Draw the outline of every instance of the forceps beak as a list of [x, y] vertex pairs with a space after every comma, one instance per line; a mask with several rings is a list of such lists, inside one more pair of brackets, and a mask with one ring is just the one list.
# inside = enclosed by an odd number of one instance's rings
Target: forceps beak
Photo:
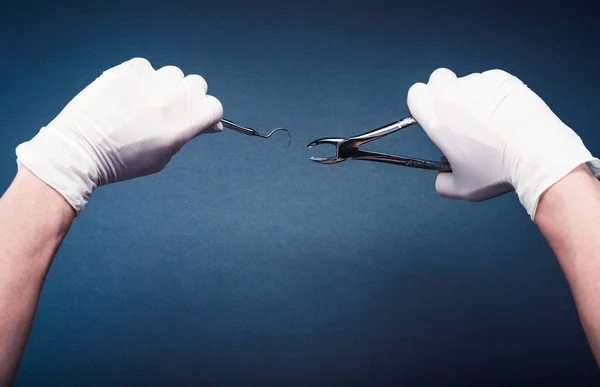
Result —
[[319, 139], [312, 142], [306, 147], [311, 148], [318, 145], [327, 144], [332, 145], [336, 147], [336, 155], [331, 157], [314, 157], [316, 156], [310, 157], [312, 161], [322, 164], [333, 164], [343, 162], [347, 158], [339, 157], [338, 150], [338, 145], [342, 142], [346, 140], [342, 138], [322, 138], [324, 139]]

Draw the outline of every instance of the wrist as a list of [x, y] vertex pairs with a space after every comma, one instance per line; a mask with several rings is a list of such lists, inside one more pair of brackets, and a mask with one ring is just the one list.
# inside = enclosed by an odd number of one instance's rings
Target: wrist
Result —
[[585, 222], [586, 219], [598, 219], [597, 213], [600, 213], [600, 183], [594, 174], [586, 164], [581, 164], [574, 169], [555, 184], [548, 188], [540, 197], [537, 212], [535, 218], [535, 222], [542, 228], [553, 228], [576, 227], [583, 226], [580, 224], [570, 224], [570, 219], [580, 222]]
[[[569, 128], [565, 126], [565, 130], [554, 131], [554, 135], [537, 142], [523, 139], [512, 141], [512, 147], [508, 147], [505, 154], [509, 166], [507, 175], [512, 177], [511, 182], [521, 202], [534, 221], [541, 196], [551, 187], [583, 164], [598, 161], [585, 146], [579, 136]], [[590, 169], [586, 168], [588, 174]], [[515, 142], [519, 146], [514, 146]]]
[[82, 211], [90, 196], [97, 186], [98, 173], [86, 151], [66, 137], [59, 131], [44, 126], [33, 139], [18, 146], [16, 150], [17, 160], [20, 170], [25, 167], [40, 180], [60, 194], [78, 214]]
[[[36, 254], [45, 249], [51, 249], [62, 240], [68, 231], [75, 216], [75, 211], [62, 195], [46, 184], [26, 168], [22, 167], [18, 172], [12, 184], [0, 200], [0, 211], [2, 215], [14, 220], [9, 224], [0, 224], [0, 240], [5, 236], [11, 235], [10, 230], [2, 230], [3, 225], [20, 230], [22, 234], [30, 236], [27, 245], [33, 250], [24, 255], [14, 254], [8, 254], [0, 258], [0, 264], [4, 267], [0, 272], [4, 272], [11, 268], [17, 270], [23, 269], [23, 274], [35, 276], [46, 271], [50, 263], [46, 260], [36, 260], [36, 257], [50, 256], [52, 254]], [[8, 239], [0, 244], [8, 246], [15, 241]], [[48, 241], [53, 241], [53, 243], [44, 243]]]

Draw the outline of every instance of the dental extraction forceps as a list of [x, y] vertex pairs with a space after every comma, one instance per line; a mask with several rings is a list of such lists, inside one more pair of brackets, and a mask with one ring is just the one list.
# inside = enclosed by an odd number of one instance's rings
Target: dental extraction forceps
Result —
[[347, 159], [364, 160], [387, 163], [422, 169], [435, 170], [442, 172], [451, 172], [451, 168], [444, 156], [441, 162], [430, 161], [396, 155], [367, 151], [359, 149], [361, 145], [381, 138], [385, 136], [418, 123], [411, 115], [398, 121], [360, 135], [348, 138], [324, 138], [313, 141], [307, 146], [310, 148], [322, 144], [330, 144], [336, 146], [336, 152], [335, 156], [325, 158], [321, 157], [311, 157], [311, 160], [323, 164], [334, 164], [342, 162]]
[[257, 136], [263, 138], [268, 138], [272, 136], [275, 132], [280, 131], [285, 131], [288, 136], [288, 148], [291, 142], [291, 136], [288, 130], [284, 128], [276, 128], [272, 130], [269, 134], [262, 134], [253, 129], [248, 127], [244, 127], [226, 119], [222, 119], [221, 122], [224, 127], [246, 135], [253, 136]]

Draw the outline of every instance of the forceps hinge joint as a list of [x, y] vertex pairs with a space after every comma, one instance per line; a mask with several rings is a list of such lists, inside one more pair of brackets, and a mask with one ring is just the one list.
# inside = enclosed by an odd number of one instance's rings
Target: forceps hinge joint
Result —
[[404, 128], [417, 124], [417, 122], [411, 115], [400, 120], [359, 135], [348, 138], [324, 138], [314, 141], [308, 145], [309, 148], [322, 144], [328, 144], [336, 146], [336, 156], [326, 158], [320, 157], [310, 157], [313, 161], [324, 164], [335, 164], [349, 159], [373, 161], [423, 169], [434, 170], [442, 172], [451, 172], [451, 167], [443, 157], [442, 162], [429, 161], [416, 158], [388, 154], [376, 152], [366, 151], [358, 148], [362, 145], [381, 138]]

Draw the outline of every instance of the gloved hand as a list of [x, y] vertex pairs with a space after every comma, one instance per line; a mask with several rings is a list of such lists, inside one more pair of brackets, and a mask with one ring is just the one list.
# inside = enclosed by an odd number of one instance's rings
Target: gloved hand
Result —
[[411, 87], [408, 94], [408, 106], [414, 118], [419, 122], [433, 142], [439, 147], [451, 165], [453, 172], [439, 174], [436, 181], [436, 190], [441, 196], [472, 201], [481, 201], [501, 195], [514, 189], [533, 221], [539, 198], [547, 189], [578, 166], [587, 162], [594, 172], [600, 172], [600, 163], [586, 148], [578, 135], [560, 120], [538, 96], [517, 78], [501, 70], [493, 70], [459, 78], [449, 69], [439, 69], [431, 74], [428, 84], [418, 83]]
[[220, 131], [223, 111], [221, 103], [214, 97], [207, 95], [207, 82], [198, 75], [185, 76], [178, 67], [166, 66], [156, 71], [146, 59], [134, 58], [106, 71], [73, 99], [51, 123], [42, 129], [33, 139], [18, 146], [16, 150], [19, 166], [25, 166], [37, 176], [64, 196], [77, 213], [81, 212], [95, 188], [99, 186], [155, 173], [163, 169], [178, 150], [188, 141], [202, 133]]

